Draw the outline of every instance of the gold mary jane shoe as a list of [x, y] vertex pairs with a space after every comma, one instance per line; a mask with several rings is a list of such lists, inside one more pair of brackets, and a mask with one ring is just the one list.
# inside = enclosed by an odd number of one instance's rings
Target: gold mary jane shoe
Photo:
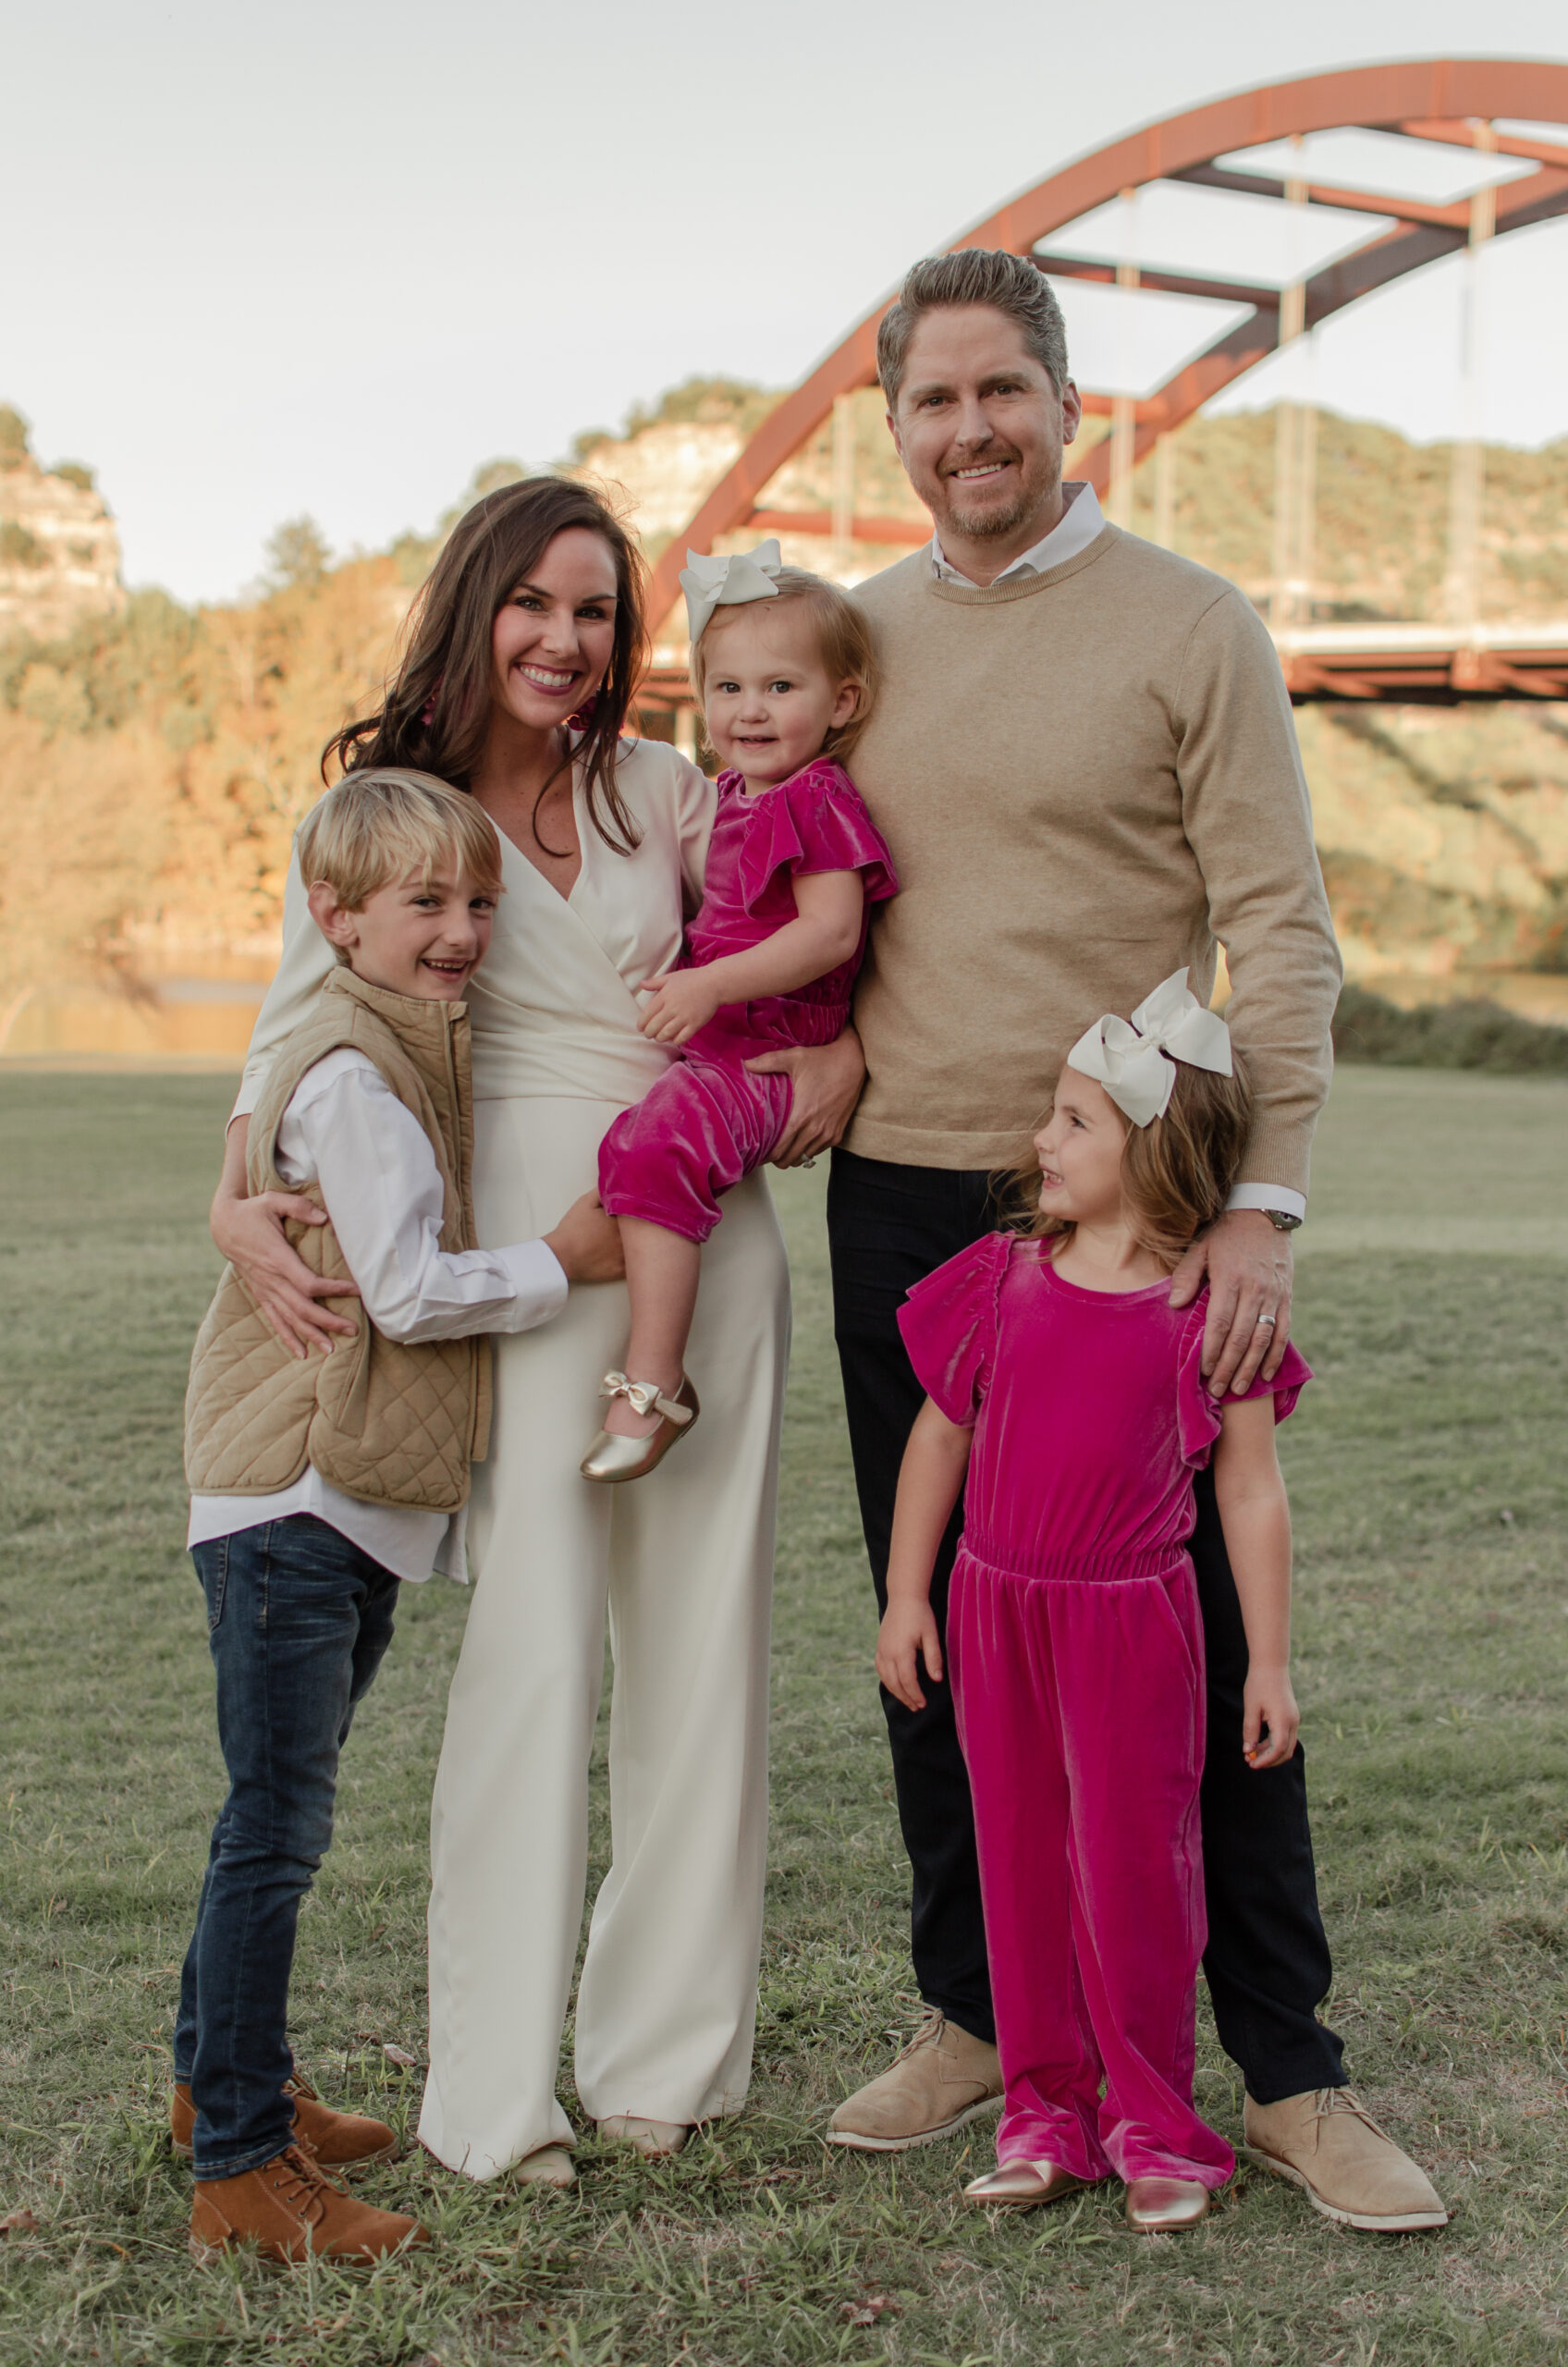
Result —
[[683, 1377], [677, 1397], [668, 1399], [654, 1383], [631, 1381], [623, 1372], [607, 1373], [598, 1393], [605, 1400], [625, 1399], [641, 1417], [656, 1413], [662, 1417], [655, 1430], [643, 1437], [619, 1436], [600, 1429], [579, 1466], [582, 1477], [592, 1482], [610, 1485], [636, 1479], [653, 1471], [675, 1443], [687, 1434], [700, 1414], [699, 1401], [689, 1379]]
[[962, 2202], [971, 2207], [1005, 2207], [1025, 2209], [1052, 2202], [1084, 2188], [1089, 2182], [1063, 2170], [1048, 2161], [1013, 2161], [968, 2183], [962, 2190]]
[[1149, 2233], [1178, 2231], [1197, 2226], [1208, 2215], [1210, 2201], [1208, 2189], [1197, 2181], [1155, 2176], [1130, 2180], [1126, 2188], [1125, 2214], [1128, 2225], [1136, 2231]]

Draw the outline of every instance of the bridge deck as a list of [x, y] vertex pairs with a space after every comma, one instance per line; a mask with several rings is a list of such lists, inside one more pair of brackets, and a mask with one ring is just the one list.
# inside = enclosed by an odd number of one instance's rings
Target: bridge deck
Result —
[[1389, 700], [1449, 704], [1465, 700], [1568, 699], [1568, 622], [1538, 625], [1502, 624], [1464, 628], [1410, 623], [1355, 623], [1292, 629], [1275, 635], [1288, 687], [1296, 703], [1332, 700]]
[[[1524, 699], [1568, 700], [1568, 622], [1485, 625], [1466, 628], [1391, 621], [1294, 628], [1274, 635], [1288, 689], [1294, 704], [1367, 700], [1430, 704]], [[668, 713], [690, 704], [692, 698], [684, 644], [662, 643], [655, 647], [641, 699], [648, 710]]]

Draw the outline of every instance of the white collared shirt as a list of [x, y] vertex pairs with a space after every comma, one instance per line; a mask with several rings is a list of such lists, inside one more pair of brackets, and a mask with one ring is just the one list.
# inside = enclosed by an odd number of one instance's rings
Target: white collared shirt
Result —
[[[1062, 484], [1064, 512], [1052, 531], [1011, 563], [994, 581], [998, 583], [1017, 575], [1040, 573], [1060, 565], [1088, 547], [1102, 531], [1105, 521], [1094, 487], [1085, 482], [1072, 481]], [[1273, 1211], [1305, 1220], [1306, 1206], [1305, 1196], [1285, 1186], [1243, 1183], [1233, 1189], [1227, 1206], [1232, 1209]], [[967, 588], [978, 588], [947, 559], [935, 532], [928, 550], [937, 580]]]
[[[1072, 481], [1062, 484], [1063, 513], [1050, 532], [1006, 567], [994, 581], [999, 583], [1019, 573], [1039, 573], [1061, 564], [1086, 549], [1103, 530], [1105, 520], [1093, 486], [1085, 482]], [[978, 588], [946, 558], [936, 533], [929, 546], [934, 571], [938, 580], [971, 588]]]
[[[488, 1251], [445, 1252], [439, 1245], [445, 1195], [435, 1154], [423, 1129], [364, 1053], [345, 1046], [328, 1054], [300, 1080], [279, 1123], [275, 1159], [280, 1177], [294, 1190], [317, 1182], [349, 1272], [359, 1285], [367, 1317], [388, 1338], [408, 1343], [529, 1330], [557, 1315], [567, 1300], [568, 1279], [542, 1239]], [[465, 1515], [361, 1502], [331, 1485], [310, 1465], [291, 1487], [265, 1495], [192, 1495], [188, 1546], [299, 1515], [318, 1517], [400, 1578], [418, 1581], [436, 1571], [463, 1579]]]

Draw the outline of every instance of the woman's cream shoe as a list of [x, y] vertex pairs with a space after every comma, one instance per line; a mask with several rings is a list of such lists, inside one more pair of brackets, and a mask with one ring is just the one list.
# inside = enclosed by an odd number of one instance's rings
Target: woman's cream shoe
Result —
[[670, 2157], [683, 2150], [692, 2133], [690, 2126], [631, 2116], [617, 2116], [599, 2120], [596, 2124], [597, 2134], [605, 2140], [628, 2143], [645, 2159], [657, 2160]]
[[600, 1429], [579, 1466], [584, 1479], [606, 1485], [636, 1479], [654, 1470], [673, 1445], [686, 1435], [698, 1417], [701, 1407], [690, 1380], [684, 1377], [676, 1398], [666, 1397], [655, 1383], [631, 1381], [619, 1370], [607, 1373], [598, 1393], [605, 1399], [624, 1398], [642, 1417], [656, 1413], [662, 1417], [655, 1429], [644, 1437], [623, 1437]]
[[571, 2154], [561, 2145], [545, 2145], [528, 2154], [515, 2165], [513, 2174], [518, 2180], [564, 2189], [577, 2184], [577, 2172]]
[[1007, 2207], [1025, 2209], [1053, 2201], [1084, 2187], [1088, 2182], [1065, 2171], [1047, 2159], [1038, 2162], [1012, 2161], [972, 2181], [962, 2190], [962, 2201], [972, 2207]]
[[1181, 2230], [1196, 2226], [1209, 2214], [1209, 2191], [1198, 2181], [1151, 2175], [1130, 2181], [1126, 2188], [1125, 2213], [1128, 2225], [1138, 2231], [1151, 2233]]

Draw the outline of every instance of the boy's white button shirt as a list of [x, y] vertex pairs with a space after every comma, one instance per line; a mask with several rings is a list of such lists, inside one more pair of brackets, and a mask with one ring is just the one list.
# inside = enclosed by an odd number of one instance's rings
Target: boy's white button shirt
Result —
[[[439, 1247], [445, 1195], [435, 1155], [424, 1131], [364, 1053], [340, 1047], [312, 1068], [294, 1091], [278, 1127], [276, 1166], [291, 1189], [317, 1183], [349, 1269], [359, 1285], [367, 1316], [386, 1337], [406, 1343], [530, 1330], [561, 1311], [568, 1294], [567, 1276], [543, 1240], [449, 1254]], [[364, 1502], [336, 1489], [310, 1466], [291, 1487], [267, 1495], [193, 1495], [188, 1545], [302, 1514], [319, 1518], [402, 1579], [423, 1580], [435, 1569], [462, 1579], [465, 1515]]]

